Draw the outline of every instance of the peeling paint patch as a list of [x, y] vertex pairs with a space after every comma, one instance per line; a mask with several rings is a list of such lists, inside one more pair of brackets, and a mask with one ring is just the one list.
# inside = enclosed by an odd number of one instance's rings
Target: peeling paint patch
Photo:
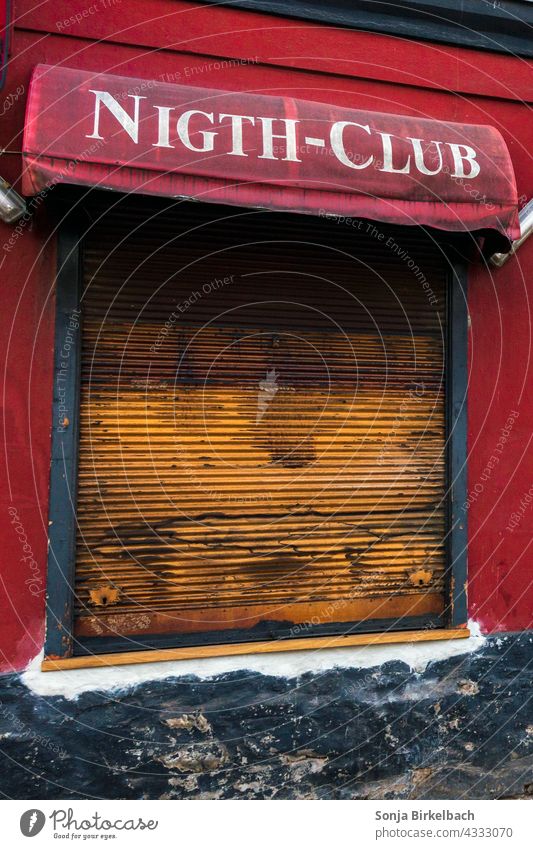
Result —
[[462, 695], [471, 696], [477, 695], [479, 692], [479, 686], [476, 682], [469, 680], [459, 681], [458, 690]]
[[295, 781], [301, 781], [304, 777], [321, 772], [326, 766], [328, 762], [328, 758], [320, 755], [311, 750], [306, 749], [290, 754], [282, 755], [280, 759], [282, 763], [288, 766], [292, 773]]
[[222, 768], [229, 759], [228, 750], [223, 744], [212, 742], [213, 743], [187, 746], [178, 749], [173, 752], [156, 757], [155, 759], [168, 769], [184, 773], [199, 773], [210, 772]]
[[211, 725], [203, 714], [200, 713], [196, 714], [184, 714], [179, 717], [172, 717], [164, 720], [164, 723], [169, 727], [183, 729], [190, 731], [195, 729], [205, 734], [211, 731]]

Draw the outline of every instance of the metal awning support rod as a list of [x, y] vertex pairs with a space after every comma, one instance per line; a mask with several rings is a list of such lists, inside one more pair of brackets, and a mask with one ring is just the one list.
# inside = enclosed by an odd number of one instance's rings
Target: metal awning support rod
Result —
[[523, 208], [519, 213], [519, 218], [521, 233], [520, 237], [513, 241], [509, 251], [505, 253], [494, 253], [490, 258], [491, 264], [497, 267], [502, 267], [510, 257], [515, 254], [519, 247], [523, 244], [533, 231], [533, 199], [531, 199]]

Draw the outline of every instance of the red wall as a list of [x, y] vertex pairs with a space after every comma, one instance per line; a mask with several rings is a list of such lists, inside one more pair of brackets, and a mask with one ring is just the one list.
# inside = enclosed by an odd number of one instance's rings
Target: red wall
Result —
[[[70, 2], [22, 0], [14, 3], [14, 28], [6, 86], [0, 95], [1, 145], [13, 153], [3, 156], [0, 173], [17, 185], [21, 167], [20, 152], [26, 91], [32, 67], [39, 62], [149, 78], [164, 78], [169, 82], [274, 94], [280, 92], [345, 106], [475, 123], [490, 123], [501, 130], [510, 148], [521, 196], [533, 197], [533, 176], [529, 152], [533, 149], [533, 127], [525, 101], [533, 100], [532, 65], [519, 58], [320, 26], [282, 18], [170, 0], [77, 0]], [[533, 608], [530, 543], [533, 538], [533, 506], [527, 505], [518, 523], [510, 518], [533, 483], [533, 462], [529, 461], [533, 402], [529, 394], [533, 284], [527, 278], [527, 261], [533, 259], [533, 238], [505, 268], [491, 272], [480, 265], [470, 268], [469, 299], [472, 325], [469, 388], [469, 602], [471, 614], [486, 631], [530, 628]], [[0, 324], [4, 358], [3, 393], [5, 453], [0, 494], [1, 585], [0, 650], [3, 670], [21, 669], [42, 646], [52, 377], [54, 236], [44, 203], [38, 215], [24, 226], [11, 252], [2, 248], [16, 228], [0, 224], [0, 254], [4, 320]], [[220, 69], [220, 59], [243, 60]], [[514, 417], [504, 443], [500, 431]], [[496, 455], [498, 462], [487, 472], [487, 463]]]

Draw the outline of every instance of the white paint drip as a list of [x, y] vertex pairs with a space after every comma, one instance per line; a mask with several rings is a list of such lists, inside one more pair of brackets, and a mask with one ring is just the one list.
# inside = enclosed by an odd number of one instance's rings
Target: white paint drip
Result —
[[429, 663], [477, 651], [486, 642], [476, 622], [469, 622], [471, 636], [465, 639], [451, 640], [438, 640], [419, 643], [403, 643], [363, 647], [337, 648], [202, 659], [153, 663], [145, 663], [94, 669], [77, 669], [54, 672], [42, 672], [40, 668], [43, 654], [39, 654], [30, 664], [21, 677], [24, 684], [40, 696], [62, 696], [68, 699], [75, 699], [82, 693], [88, 691], [101, 691], [126, 690], [144, 682], [188, 676], [193, 676], [204, 680], [233, 671], [255, 672], [278, 677], [293, 678], [306, 673], [318, 673], [334, 668], [372, 668], [390, 661], [401, 661], [414, 671], [422, 673]]

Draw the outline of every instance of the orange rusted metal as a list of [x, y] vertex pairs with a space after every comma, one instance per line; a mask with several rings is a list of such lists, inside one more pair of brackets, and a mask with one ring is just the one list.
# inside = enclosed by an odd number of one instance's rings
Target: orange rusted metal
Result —
[[446, 272], [432, 239], [388, 228], [349, 227], [324, 220], [252, 211], [128, 199], [94, 226], [86, 238], [76, 584], [78, 634], [189, 632], [249, 627], [261, 621], [330, 622], [440, 613], [444, 605], [445, 474], [445, 358]]

